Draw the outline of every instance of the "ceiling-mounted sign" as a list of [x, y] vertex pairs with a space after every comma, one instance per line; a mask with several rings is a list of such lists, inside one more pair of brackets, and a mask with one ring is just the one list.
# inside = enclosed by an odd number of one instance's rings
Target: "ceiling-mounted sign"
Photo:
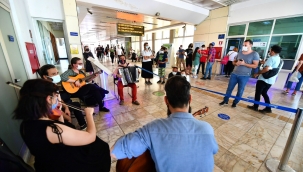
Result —
[[267, 43], [268, 42], [253, 42], [253, 47], [266, 47]]
[[78, 36], [78, 32], [70, 32], [70, 36]]
[[144, 26], [134, 25], [126, 24], [118, 23], [117, 26], [117, 30], [118, 34], [123, 35], [128, 35], [139, 36], [143, 36], [144, 34]]
[[14, 42], [14, 37], [10, 35], [8, 35], [8, 38], [10, 42]]
[[225, 38], [225, 34], [219, 34], [218, 37], [218, 39], [224, 39]]

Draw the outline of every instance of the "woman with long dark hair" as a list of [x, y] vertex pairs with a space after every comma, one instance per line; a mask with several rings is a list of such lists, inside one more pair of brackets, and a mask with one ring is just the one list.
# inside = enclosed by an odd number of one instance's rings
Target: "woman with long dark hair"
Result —
[[193, 54], [193, 44], [191, 43], [187, 46], [189, 47], [185, 50], [186, 54], [186, 69], [190, 71], [192, 70], [192, 62], [194, 57]]
[[31, 152], [35, 157], [35, 169], [37, 172], [60, 171], [93, 171], [97, 172], [101, 171], [105, 172], [109, 172], [110, 168], [110, 156], [109, 145], [97, 137], [96, 136], [96, 128], [93, 119], [94, 108], [86, 108], [85, 110], [87, 125], [87, 130], [85, 131], [77, 130], [66, 125], [61, 121], [64, 119], [55, 120], [49, 119], [52, 114], [52, 110], [60, 106], [60, 102], [58, 100], [58, 88], [56, 85], [49, 81], [41, 79], [35, 79], [26, 81], [20, 91], [20, 98], [15, 112], [14, 119], [21, 120], [20, 132], [23, 139]]
[[[151, 81], [149, 80], [153, 78], [152, 69], [153, 62], [152, 59], [154, 57], [152, 53], [152, 51], [150, 51], [147, 41], [146, 43], [145, 41], [144, 46], [144, 50], [142, 52], [143, 59], [142, 62], [142, 67], [144, 70], [142, 70], [142, 75], [141, 73], [142, 78], [146, 79], [145, 80], [145, 84], [150, 85], [153, 83], [149, 82]], [[148, 73], [150, 72], [151, 72], [152, 73]], [[145, 69], [146, 70], [147, 70], [146, 72]], [[149, 72], [147, 72], [148, 71], [149, 71]]]
[[192, 58], [193, 62], [193, 70], [192, 68], [193, 72], [192, 70], [193, 76], [195, 78], [197, 78], [197, 72], [200, 62], [200, 56], [202, 56], [198, 53], [199, 47], [196, 47], [193, 54], [193, 60]]

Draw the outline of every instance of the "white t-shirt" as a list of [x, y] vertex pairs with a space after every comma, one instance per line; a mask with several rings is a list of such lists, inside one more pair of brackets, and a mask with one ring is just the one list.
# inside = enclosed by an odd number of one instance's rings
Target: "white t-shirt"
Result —
[[118, 55], [122, 55], [122, 49], [116, 49], [117, 56]]
[[239, 52], [231, 51], [228, 53], [229, 57], [229, 61], [234, 61], [235, 57], [239, 54], [237, 53]]
[[145, 60], [144, 57], [145, 56], [151, 56], [152, 54], [152, 52], [151, 51], [147, 51], [143, 50], [142, 53], [143, 58], [143, 62], [148, 62], [152, 60], [150, 59]]

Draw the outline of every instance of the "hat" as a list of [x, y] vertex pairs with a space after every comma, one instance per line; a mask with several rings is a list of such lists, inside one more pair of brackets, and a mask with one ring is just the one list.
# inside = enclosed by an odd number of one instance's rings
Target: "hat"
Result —
[[209, 44], [212, 44], [212, 46], [215, 46], [215, 42], [213, 42]]
[[179, 68], [176, 66], [172, 66], [172, 68]]

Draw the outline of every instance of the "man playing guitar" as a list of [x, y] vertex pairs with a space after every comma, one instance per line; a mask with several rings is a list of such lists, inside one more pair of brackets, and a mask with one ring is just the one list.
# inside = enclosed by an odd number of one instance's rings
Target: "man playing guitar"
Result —
[[[110, 93], [109, 92], [100, 87], [95, 84], [86, 84], [80, 88], [81, 84], [81, 83], [80, 79], [76, 80], [69, 78], [72, 77], [82, 74], [85, 76], [85, 72], [81, 71], [83, 63], [81, 59], [77, 57], [75, 57], [71, 59], [71, 64], [68, 70], [61, 74], [60, 76], [62, 81], [64, 82], [68, 82], [72, 84], [76, 87], [80, 87], [79, 89], [78, 91], [72, 94], [71, 93], [71, 97], [78, 97], [86, 103], [87, 103], [87, 101], [86, 97], [92, 97], [89, 99], [94, 99], [94, 100], [99, 106], [99, 111], [109, 112], [109, 109], [105, 108], [103, 100], [106, 94]], [[88, 82], [92, 80], [96, 77], [96, 75], [87, 80], [84, 82]]]

